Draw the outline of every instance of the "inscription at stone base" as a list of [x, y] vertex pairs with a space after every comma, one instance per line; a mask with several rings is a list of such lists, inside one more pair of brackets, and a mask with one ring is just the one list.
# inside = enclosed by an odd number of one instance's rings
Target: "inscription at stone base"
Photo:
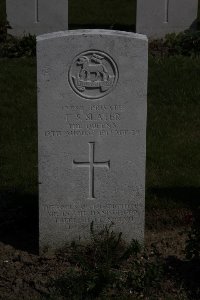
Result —
[[[93, 221], [95, 226], [102, 227], [106, 219], [107, 224], [111, 224], [115, 225], [115, 222], [118, 223], [126, 224], [130, 222], [135, 222], [138, 217], [138, 211], [142, 208], [138, 205], [127, 205], [119, 204], [115, 205], [111, 204], [106, 205], [93, 205], [89, 208], [83, 206], [80, 210], [80, 206], [74, 206], [72, 205], [68, 206], [64, 206], [46, 205], [42, 208], [45, 213], [47, 213], [54, 223], [64, 227], [64, 228], [69, 230], [75, 226], [79, 226], [81, 222], [81, 224], [91, 224]], [[79, 219], [79, 224], [77, 224], [77, 219]]]

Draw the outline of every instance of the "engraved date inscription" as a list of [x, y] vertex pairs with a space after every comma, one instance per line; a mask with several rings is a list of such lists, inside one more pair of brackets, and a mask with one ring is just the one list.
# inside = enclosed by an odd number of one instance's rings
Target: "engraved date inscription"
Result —
[[95, 204], [88, 207], [84, 204], [80, 205], [73, 204], [63, 205], [43, 205], [42, 209], [44, 213], [48, 215], [53, 221], [61, 226], [65, 226], [69, 229], [72, 229], [77, 226], [81, 224], [89, 224], [93, 221], [97, 226], [107, 223], [122, 224], [126, 224], [130, 222], [134, 222], [137, 226], [137, 222], [139, 222], [140, 213], [143, 209], [142, 205], [138, 203], [133, 204]]
[[88, 136], [112, 136], [121, 137], [134, 136], [139, 135], [140, 131], [136, 129], [128, 128], [124, 127], [126, 123], [126, 116], [125, 112], [126, 110], [125, 106], [120, 104], [112, 105], [101, 105], [93, 104], [95, 105], [90, 105], [86, 108], [82, 105], [67, 105], [62, 107], [63, 117], [64, 124], [62, 130], [57, 130], [52, 128], [44, 133], [46, 137], [65, 137]]

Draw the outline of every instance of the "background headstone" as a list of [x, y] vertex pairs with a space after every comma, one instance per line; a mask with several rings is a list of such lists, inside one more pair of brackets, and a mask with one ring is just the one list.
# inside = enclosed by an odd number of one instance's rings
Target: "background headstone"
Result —
[[92, 220], [96, 229], [114, 223], [114, 230], [123, 232], [123, 237], [128, 240], [135, 238], [143, 242], [144, 230], [145, 183], [146, 130], [148, 43], [145, 36], [132, 33], [104, 30], [78, 30], [48, 34], [37, 37], [38, 95], [39, 165], [40, 223], [40, 247], [47, 246], [55, 248], [61, 246], [67, 241], [88, 239]]
[[68, 0], [13, 0], [6, 0], [6, 5], [7, 19], [12, 28], [9, 32], [11, 35], [21, 36], [25, 34], [33, 34], [37, 35], [40, 34], [68, 29]]
[[144, 34], [151, 38], [157, 38], [164, 37], [166, 34], [175, 32], [176, 33], [186, 30], [186, 29], [195, 28], [197, 19], [198, 7], [198, 0], [137, 0], [136, 32]]

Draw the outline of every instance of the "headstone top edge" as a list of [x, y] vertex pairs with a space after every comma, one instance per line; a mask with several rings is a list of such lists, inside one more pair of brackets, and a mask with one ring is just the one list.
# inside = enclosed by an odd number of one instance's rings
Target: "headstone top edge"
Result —
[[61, 31], [45, 34], [39, 35], [36, 37], [37, 41], [38, 42], [50, 39], [65, 37], [73, 36], [86, 35], [93, 35], [91, 36], [98, 35], [106, 35], [113, 36], [126, 37], [134, 39], [138, 39], [143, 40], [148, 42], [148, 39], [146, 35], [130, 32], [113, 30], [99, 29], [79, 29], [77, 30], [71, 30]]

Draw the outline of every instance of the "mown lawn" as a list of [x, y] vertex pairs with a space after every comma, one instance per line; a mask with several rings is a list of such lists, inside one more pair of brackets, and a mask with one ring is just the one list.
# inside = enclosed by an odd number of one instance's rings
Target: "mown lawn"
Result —
[[150, 59], [149, 70], [148, 108], [147, 143], [147, 198], [151, 199], [150, 203], [155, 206], [158, 200], [159, 206], [181, 205], [192, 206], [199, 205], [199, 189], [200, 175], [199, 171], [200, 159], [199, 151], [200, 143], [200, 106], [199, 102], [200, 96], [200, 87], [199, 83], [200, 77], [200, 58], [190, 58], [189, 57], [171, 57], [159, 60]]
[[[146, 180], [147, 192], [146, 196], [147, 202], [147, 208], [156, 207], [186, 207], [198, 204], [197, 196], [199, 189], [200, 175], [199, 171], [200, 127], [200, 87], [199, 83], [200, 73], [200, 58], [178, 57], [171, 57], [160, 59], [150, 58], [149, 67], [148, 108], [147, 143], [147, 167]], [[0, 59], [0, 88], [1, 102], [0, 119], [1, 125], [0, 146], [0, 190], [16, 190], [25, 193], [37, 194], [37, 111], [36, 88], [36, 68], [35, 59], [25, 58], [18, 59]]]
[[0, 182], [1, 190], [13, 190], [17, 189], [25, 192], [27, 191], [31, 193], [36, 191], [37, 179], [37, 132], [36, 89], [36, 68], [35, 59], [21, 58], [23, 59], [6, 59], [0, 60], [0, 93], [1, 97], [0, 104], [0, 119], [1, 125], [0, 146]]
[[132, 31], [134, 31], [136, 22], [136, 0], [108, 0], [110, 1], [104, 0], [81, 0], [75, 1], [73, 0], [69, 1], [69, 23], [73, 28], [75, 24], [79, 26], [76, 27], [80, 28], [85, 25], [101, 25], [104, 27], [110, 28], [119, 26], [126, 27], [132, 27]]

